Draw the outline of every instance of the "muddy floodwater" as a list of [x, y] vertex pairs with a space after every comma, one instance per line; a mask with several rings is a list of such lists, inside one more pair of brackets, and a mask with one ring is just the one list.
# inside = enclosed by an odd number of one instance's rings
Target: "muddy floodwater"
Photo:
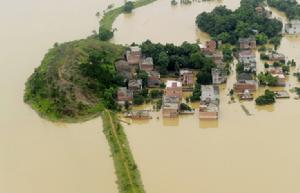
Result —
[[0, 22], [1, 26], [0, 35], [0, 86], [1, 90], [0, 99], [0, 193], [111, 193], [117, 193], [116, 178], [108, 145], [102, 131], [101, 119], [97, 119], [83, 124], [54, 124], [42, 119], [28, 106], [23, 103], [23, 93], [25, 81], [39, 64], [45, 53], [56, 42], [63, 42], [83, 38], [91, 34], [93, 30], [98, 30], [98, 19], [95, 15], [97, 11], [102, 11], [113, 1], [106, 0], [0, 0]]
[[[229, 104], [228, 92], [235, 80], [234, 72], [226, 85], [221, 86], [221, 94], [220, 119], [216, 121], [199, 121], [197, 112], [194, 116], [182, 116], [177, 119], [163, 119], [160, 113], [154, 113], [151, 121], [137, 121], [126, 127], [128, 136], [134, 156], [140, 169], [145, 188], [150, 193], [180, 193], [184, 192], [191, 193], [197, 193], [201, 192], [210, 193], [275, 193], [300, 192], [300, 186], [299, 182], [300, 176], [300, 128], [299, 124], [300, 108], [300, 101], [294, 100], [295, 95], [291, 94], [291, 99], [277, 101], [275, 105], [264, 107], [256, 107], [253, 101]], [[113, 42], [128, 44], [134, 42], [139, 43], [147, 39], [157, 42], [167, 42], [179, 44], [184, 41], [195, 42], [196, 40], [205, 41], [210, 37], [196, 28], [195, 23], [195, 18], [201, 11], [210, 11], [217, 5], [225, 4], [232, 9], [239, 7], [239, 1], [233, 0], [196, 3], [192, 5], [172, 7], [169, 0], [159, 0], [153, 4], [136, 10], [133, 14], [119, 16], [113, 27], [117, 29]], [[298, 67], [292, 68], [292, 72], [298, 71], [300, 62], [300, 37], [284, 37], [279, 52], [283, 53], [290, 59], [295, 59]], [[288, 86], [282, 89], [289, 90], [295, 86], [300, 86], [295, 77], [290, 76]], [[273, 10], [274, 16], [285, 22], [284, 14]], [[240, 105], [244, 105], [253, 116], [247, 116]], [[258, 71], [263, 70], [263, 63], [259, 61]], [[258, 94], [264, 91], [259, 89]]]

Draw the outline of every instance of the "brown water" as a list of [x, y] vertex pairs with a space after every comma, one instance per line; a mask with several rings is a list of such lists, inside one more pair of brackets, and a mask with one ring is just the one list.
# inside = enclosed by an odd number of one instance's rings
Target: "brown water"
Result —
[[[241, 103], [228, 104], [230, 98], [226, 95], [235, 80], [233, 73], [230, 77], [227, 85], [222, 86], [220, 121], [199, 121], [197, 113], [193, 116], [183, 116], [178, 119], [161, 119], [161, 113], [153, 113], [153, 120], [135, 122], [125, 128], [136, 160], [141, 172], [145, 188], [150, 193], [180, 193], [184, 192], [191, 193], [197, 193], [201, 192], [210, 193], [273, 193], [300, 192], [300, 154], [299, 143], [300, 127], [298, 121], [300, 109], [300, 101], [293, 100], [294, 94], [290, 100], [278, 100], [276, 104], [268, 107], [256, 107], [253, 102], [242, 102], [253, 115], [247, 117], [241, 107]], [[220, 2], [205, 2], [187, 6], [171, 7], [169, 0], [161, 0], [135, 11], [133, 15], [121, 15], [113, 26], [118, 29], [113, 42], [128, 44], [135, 42], [140, 42], [148, 38], [156, 42], [171, 42], [179, 44], [186, 40], [194, 43], [197, 39], [204, 41], [210, 37], [196, 29], [194, 22], [196, 15], [203, 11], [209, 11], [217, 4], [224, 4], [233, 9], [239, 6], [239, 0], [231, 0]], [[300, 37], [284, 37], [279, 51], [287, 55], [289, 59], [295, 58], [298, 65], [293, 71], [299, 69], [300, 59]], [[290, 76], [289, 80], [290, 85], [284, 89], [288, 90], [294, 85], [300, 86], [294, 77]], [[275, 15], [285, 21], [281, 13], [275, 11]], [[262, 63], [260, 62], [259, 70], [263, 69]], [[258, 92], [263, 92], [262, 88]]]
[[111, 0], [46, 0], [42, 1], [36, 0], [0, 0], [0, 22], [1, 26], [0, 35], [0, 64], [1, 68], [0, 83], [1, 92], [0, 99], [0, 193], [100, 193], [111, 193], [118, 192], [115, 183], [114, 169], [108, 146], [101, 128], [101, 120], [97, 119], [83, 124], [60, 125], [50, 123], [42, 119], [23, 102], [23, 91], [25, 81], [38, 65], [46, 52], [54, 43], [68, 41], [85, 37], [98, 28], [98, 20], [95, 16], [96, 12], [105, 9]]

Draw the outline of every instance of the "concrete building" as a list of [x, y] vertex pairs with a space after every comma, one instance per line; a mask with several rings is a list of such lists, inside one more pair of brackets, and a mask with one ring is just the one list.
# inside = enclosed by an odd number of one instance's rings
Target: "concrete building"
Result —
[[126, 59], [129, 64], [130, 65], [134, 65], [132, 66], [139, 65], [140, 61], [141, 61], [142, 55], [141, 48], [137, 47], [138, 46], [134, 46], [129, 48], [131, 49], [127, 51], [126, 54]]
[[277, 77], [278, 81], [276, 85], [279, 86], [285, 86], [286, 84], [286, 77], [281, 67], [272, 67], [267, 70], [273, 77]]
[[135, 94], [141, 91], [142, 89], [142, 80], [140, 79], [134, 80], [136, 79], [131, 79], [130, 81], [129, 79], [128, 85], [128, 89], [134, 93]]
[[285, 32], [289, 34], [300, 34], [300, 20], [293, 20], [291, 21], [287, 24], [285, 26]]
[[242, 49], [247, 49], [245, 50], [250, 49], [256, 49], [256, 41], [254, 37], [250, 37], [248, 38], [240, 38], [239, 41], [239, 48]]
[[244, 71], [247, 72], [256, 72], [257, 68], [256, 70], [257, 65], [256, 60], [256, 56], [254, 52], [250, 50], [243, 50], [239, 52], [239, 54], [238, 59], [241, 64], [243, 64], [244, 68]]
[[170, 118], [174, 118], [178, 117], [179, 113], [179, 103], [180, 101], [178, 97], [172, 97], [164, 96], [163, 101], [163, 105], [162, 109], [163, 117]]
[[217, 86], [211, 85], [207, 85], [205, 86], [201, 86], [201, 94], [199, 112], [199, 118], [202, 119], [218, 119], [219, 115], [219, 87]]
[[166, 91], [166, 96], [171, 97], [177, 97], [181, 99], [183, 94], [182, 85], [182, 83], [178, 81], [168, 80], [166, 83], [166, 88], [165, 93]]
[[118, 104], [124, 105], [126, 101], [131, 102], [132, 102], [133, 98], [133, 92], [129, 90], [125, 87], [121, 87], [119, 88], [118, 89], [117, 94], [117, 98]]
[[192, 87], [194, 84], [194, 75], [192, 71], [188, 70], [180, 70], [180, 76], [182, 83], [183, 87], [184, 86]]
[[253, 93], [257, 88], [257, 82], [254, 80], [252, 75], [247, 73], [243, 73], [239, 75], [238, 76], [237, 80], [238, 79], [236, 84], [234, 84], [234, 89], [237, 94], [242, 94], [246, 92], [244, 91], [250, 91], [248, 92]]
[[285, 61], [285, 55], [280, 53], [272, 52], [273, 53], [269, 53], [268, 56], [269, 60], [275, 62]]
[[140, 70], [144, 71], [149, 72], [154, 70], [153, 58], [152, 57], [148, 57], [143, 59], [142, 59], [139, 65]]
[[151, 71], [146, 73], [148, 73], [148, 87], [150, 88], [159, 87], [161, 83], [160, 77], [160, 73], [156, 71]]
[[213, 68], [211, 74], [212, 72], [212, 76], [213, 84], [221, 84], [226, 83], [227, 79], [227, 75], [225, 70], [218, 68]]

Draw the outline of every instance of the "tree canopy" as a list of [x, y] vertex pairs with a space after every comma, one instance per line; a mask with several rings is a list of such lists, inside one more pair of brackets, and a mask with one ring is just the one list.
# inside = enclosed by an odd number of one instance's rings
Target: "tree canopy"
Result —
[[266, 37], [271, 38], [278, 35], [282, 30], [283, 25], [281, 21], [274, 19], [269, 18], [266, 14], [257, 14], [255, 8], [261, 4], [264, 0], [241, 0], [241, 6], [237, 10], [233, 11], [228, 9], [224, 6], [219, 6], [215, 8], [211, 13], [205, 12], [198, 15], [196, 19], [196, 23], [201, 30], [210, 34], [214, 39], [221, 40], [225, 43], [236, 44], [239, 38], [254, 36], [258, 33], [261, 36], [258, 36], [259, 43], [264, 43]]

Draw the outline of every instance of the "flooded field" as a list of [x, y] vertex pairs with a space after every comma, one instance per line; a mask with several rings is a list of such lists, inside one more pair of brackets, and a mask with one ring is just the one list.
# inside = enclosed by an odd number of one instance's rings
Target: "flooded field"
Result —
[[[294, 95], [289, 99], [278, 100], [275, 105], [264, 107], [255, 106], [254, 101], [229, 104], [230, 99], [227, 95], [235, 80], [234, 72], [226, 85], [221, 86], [221, 104], [220, 119], [216, 121], [200, 121], [197, 114], [190, 116], [182, 116], [177, 119], [163, 119], [160, 112], [153, 114], [153, 119], [148, 121], [137, 121], [125, 128], [136, 160], [141, 172], [145, 188], [150, 193], [163, 193], [167, 192], [178, 193], [186, 192], [191, 193], [205, 192], [210, 193], [273, 193], [300, 192], [300, 186], [298, 182], [300, 175], [300, 154], [298, 137], [300, 133], [298, 120], [300, 109], [300, 101], [294, 100]], [[114, 42], [128, 44], [135, 42], [139, 43], [147, 39], [164, 43], [169, 42], [179, 44], [185, 41], [194, 42], [198, 40], [203, 41], [210, 39], [208, 35], [198, 30], [195, 25], [195, 18], [201, 11], [210, 11], [217, 5], [224, 4], [233, 9], [239, 7], [239, 1], [236, 0], [198, 3], [188, 6], [171, 7], [170, 2], [162, 0], [136, 11], [131, 15], [123, 15], [118, 18], [114, 25], [117, 30]], [[291, 72], [298, 71], [300, 62], [300, 37], [284, 37], [279, 52], [284, 54], [290, 59], [295, 59], [298, 64]], [[289, 83], [285, 89], [289, 90], [295, 86], [300, 86], [295, 77], [289, 76]], [[283, 14], [273, 10], [275, 16], [286, 22]], [[247, 116], [241, 106], [243, 104], [253, 116]], [[263, 64], [260, 60], [258, 70], [263, 70]], [[262, 93], [264, 89], [259, 89], [258, 93]]]
[[53, 46], [55, 42], [63, 42], [83, 38], [91, 34], [93, 30], [98, 30], [98, 19], [95, 15], [97, 11], [101, 12], [113, 1], [107, 0], [46, 0], [42, 1], [36, 0], [11, 1], [0, 0], [0, 20], [1, 26], [0, 43], [0, 86], [1, 90], [0, 103], [0, 193], [7, 193], [97, 193], [101, 192], [114, 193], [118, 191], [115, 182], [116, 178], [114, 173], [113, 162], [110, 156], [109, 148], [103, 133], [101, 120], [97, 119], [83, 124], [59, 125], [50, 123], [42, 119], [28, 106], [23, 103], [23, 91], [25, 81], [39, 64], [47, 50]]

